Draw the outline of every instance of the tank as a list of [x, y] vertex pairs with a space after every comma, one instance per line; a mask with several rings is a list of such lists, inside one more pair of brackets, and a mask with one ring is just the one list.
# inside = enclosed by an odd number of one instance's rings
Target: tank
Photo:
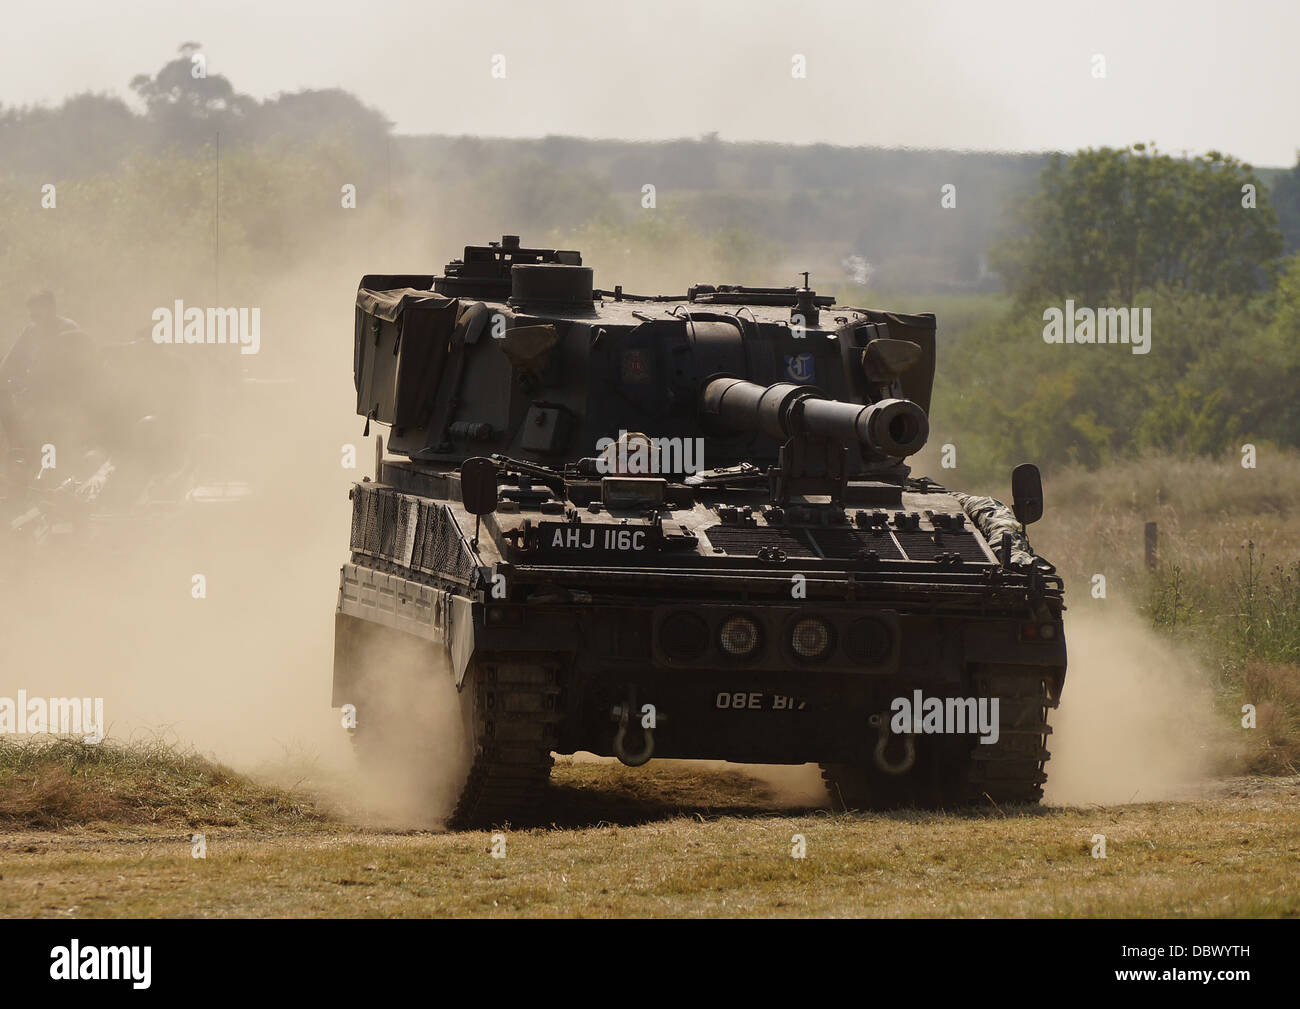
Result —
[[808, 287], [692, 286], [684, 295], [644, 296], [597, 288], [578, 251], [527, 248], [511, 236], [468, 248], [439, 275], [365, 275], [356, 296], [354, 359], [357, 414], [389, 430], [377, 443], [375, 473], [352, 486], [351, 557], [341, 570], [332, 693], [364, 761], [383, 772], [432, 771], [454, 829], [529, 822], [543, 801], [554, 754], [597, 753], [637, 767], [656, 757], [820, 765], [834, 806], [849, 809], [1037, 803], [1046, 781], [1048, 713], [1059, 704], [1066, 667], [1062, 581], [1024, 535], [1043, 510], [1041, 478], [1031, 463], [1011, 473], [1012, 507], [914, 475], [906, 460], [926, 444], [936, 349], [936, 317], [837, 305]]

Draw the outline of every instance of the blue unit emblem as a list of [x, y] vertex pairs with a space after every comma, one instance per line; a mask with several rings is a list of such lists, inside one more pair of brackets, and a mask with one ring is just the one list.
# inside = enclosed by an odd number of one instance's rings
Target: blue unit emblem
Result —
[[804, 384], [814, 383], [815, 377], [814, 355], [810, 353], [800, 353], [802, 354], [784, 356], [786, 378], [793, 382]]

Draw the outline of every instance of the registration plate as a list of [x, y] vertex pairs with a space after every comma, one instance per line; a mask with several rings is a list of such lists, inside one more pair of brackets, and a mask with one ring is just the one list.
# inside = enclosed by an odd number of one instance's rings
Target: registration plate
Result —
[[761, 710], [765, 711], [794, 710], [803, 710], [806, 706], [806, 700], [795, 696], [757, 691], [724, 691], [715, 694], [715, 708], [722, 710]]

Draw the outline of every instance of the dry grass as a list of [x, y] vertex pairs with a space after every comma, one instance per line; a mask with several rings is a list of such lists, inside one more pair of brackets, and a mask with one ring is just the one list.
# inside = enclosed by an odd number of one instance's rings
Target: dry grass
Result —
[[[1293, 875], [1300, 852], [1300, 781], [1241, 782], [1213, 797], [1102, 809], [993, 810], [963, 815], [916, 813], [858, 816], [782, 808], [762, 785], [741, 775], [683, 767], [633, 772], [605, 765], [561, 763], [551, 809], [567, 825], [505, 831], [505, 859], [495, 859], [488, 833], [301, 832], [286, 837], [220, 830], [209, 833], [207, 859], [193, 859], [188, 835], [143, 834], [131, 840], [72, 834], [14, 837], [1, 841], [0, 913], [9, 916], [541, 916], [1296, 916], [1300, 911]], [[1092, 858], [1095, 834], [1106, 835], [1107, 858]], [[796, 833], [807, 840], [806, 858], [790, 856]]]
[[98, 745], [58, 738], [22, 743], [0, 737], [0, 828], [10, 831], [135, 826], [174, 830], [203, 827], [270, 829], [299, 829], [326, 820], [309, 800], [258, 784], [196, 754], [178, 751], [161, 743], [126, 745], [106, 741]]
[[1263, 774], [1300, 774], [1297, 756], [1297, 742], [1300, 738], [1300, 678], [1296, 666], [1249, 659], [1242, 670], [1244, 694], [1255, 699], [1257, 721], [1256, 744], [1246, 756], [1244, 766], [1249, 772]]

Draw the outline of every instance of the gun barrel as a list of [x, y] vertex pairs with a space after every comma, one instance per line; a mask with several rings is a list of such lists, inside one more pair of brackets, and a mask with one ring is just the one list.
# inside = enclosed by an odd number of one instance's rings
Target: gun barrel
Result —
[[923, 408], [908, 399], [888, 399], [866, 405], [828, 399], [806, 386], [786, 382], [763, 386], [737, 378], [714, 378], [706, 384], [702, 398], [703, 411], [731, 430], [759, 432], [781, 440], [807, 435], [831, 439], [846, 444], [858, 444], [889, 457], [904, 457], [919, 451], [928, 438], [928, 420]]

